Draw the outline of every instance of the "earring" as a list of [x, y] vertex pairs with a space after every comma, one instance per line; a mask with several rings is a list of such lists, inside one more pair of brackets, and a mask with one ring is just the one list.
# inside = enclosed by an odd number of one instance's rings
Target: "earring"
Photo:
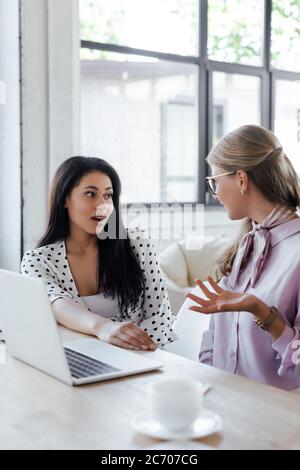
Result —
[[243, 197], [245, 193], [244, 189], [241, 189], [241, 194]]

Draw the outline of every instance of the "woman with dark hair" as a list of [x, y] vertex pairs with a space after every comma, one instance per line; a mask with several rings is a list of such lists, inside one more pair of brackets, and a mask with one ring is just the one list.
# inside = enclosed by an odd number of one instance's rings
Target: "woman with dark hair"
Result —
[[87, 157], [72, 157], [62, 163], [58, 169], [51, 185], [49, 203], [49, 219], [47, 229], [35, 249], [27, 252], [22, 259], [21, 272], [29, 277], [38, 277], [44, 282], [57, 322], [73, 330], [95, 336], [102, 340], [123, 348], [142, 350], [154, 350], [157, 345], [162, 345], [177, 338], [171, 328], [174, 318], [171, 313], [165, 285], [156, 257], [154, 244], [138, 229], [130, 231], [124, 228], [119, 208], [119, 201], [121, 190], [121, 183], [117, 173], [112, 166], [102, 159]]

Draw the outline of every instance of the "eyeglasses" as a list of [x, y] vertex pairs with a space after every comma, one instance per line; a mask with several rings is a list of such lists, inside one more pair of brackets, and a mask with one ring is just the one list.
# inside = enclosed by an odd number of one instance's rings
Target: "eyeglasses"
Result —
[[231, 171], [233, 172], [228, 172], [221, 174], [208, 177], [205, 178], [209, 188], [212, 194], [214, 199], [217, 199], [217, 188], [215, 179], [224, 176], [231, 175], [236, 173], [236, 171]]

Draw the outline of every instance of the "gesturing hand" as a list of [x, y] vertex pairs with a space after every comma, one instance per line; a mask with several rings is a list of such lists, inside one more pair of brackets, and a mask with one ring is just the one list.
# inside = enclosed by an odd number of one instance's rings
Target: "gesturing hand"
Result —
[[186, 296], [195, 302], [200, 306], [190, 306], [189, 309], [200, 313], [209, 314], [228, 311], [248, 311], [255, 314], [257, 307], [258, 309], [259, 299], [253, 295], [245, 293], [236, 293], [223, 289], [215, 282], [211, 276], [205, 277], [214, 291], [214, 292], [207, 288], [203, 282], [197, 279], [195, 281], [207, 298], [209, 300], [206, 300], [191, 293]]

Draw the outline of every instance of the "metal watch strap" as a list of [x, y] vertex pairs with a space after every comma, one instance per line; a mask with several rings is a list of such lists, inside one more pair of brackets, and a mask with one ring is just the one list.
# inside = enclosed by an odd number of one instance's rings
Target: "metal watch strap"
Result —
[[269, 316], [263, 321], [257, 318], [255, 318], [254, 322], [262, 328], [262, 329], [266, 331], [268, 329], [267, 327], [271, 325], [278, 317], [278, 310], [275, 308], [277, 307], [271, 306], [273, 307], [269, 307], [271, 312]]

